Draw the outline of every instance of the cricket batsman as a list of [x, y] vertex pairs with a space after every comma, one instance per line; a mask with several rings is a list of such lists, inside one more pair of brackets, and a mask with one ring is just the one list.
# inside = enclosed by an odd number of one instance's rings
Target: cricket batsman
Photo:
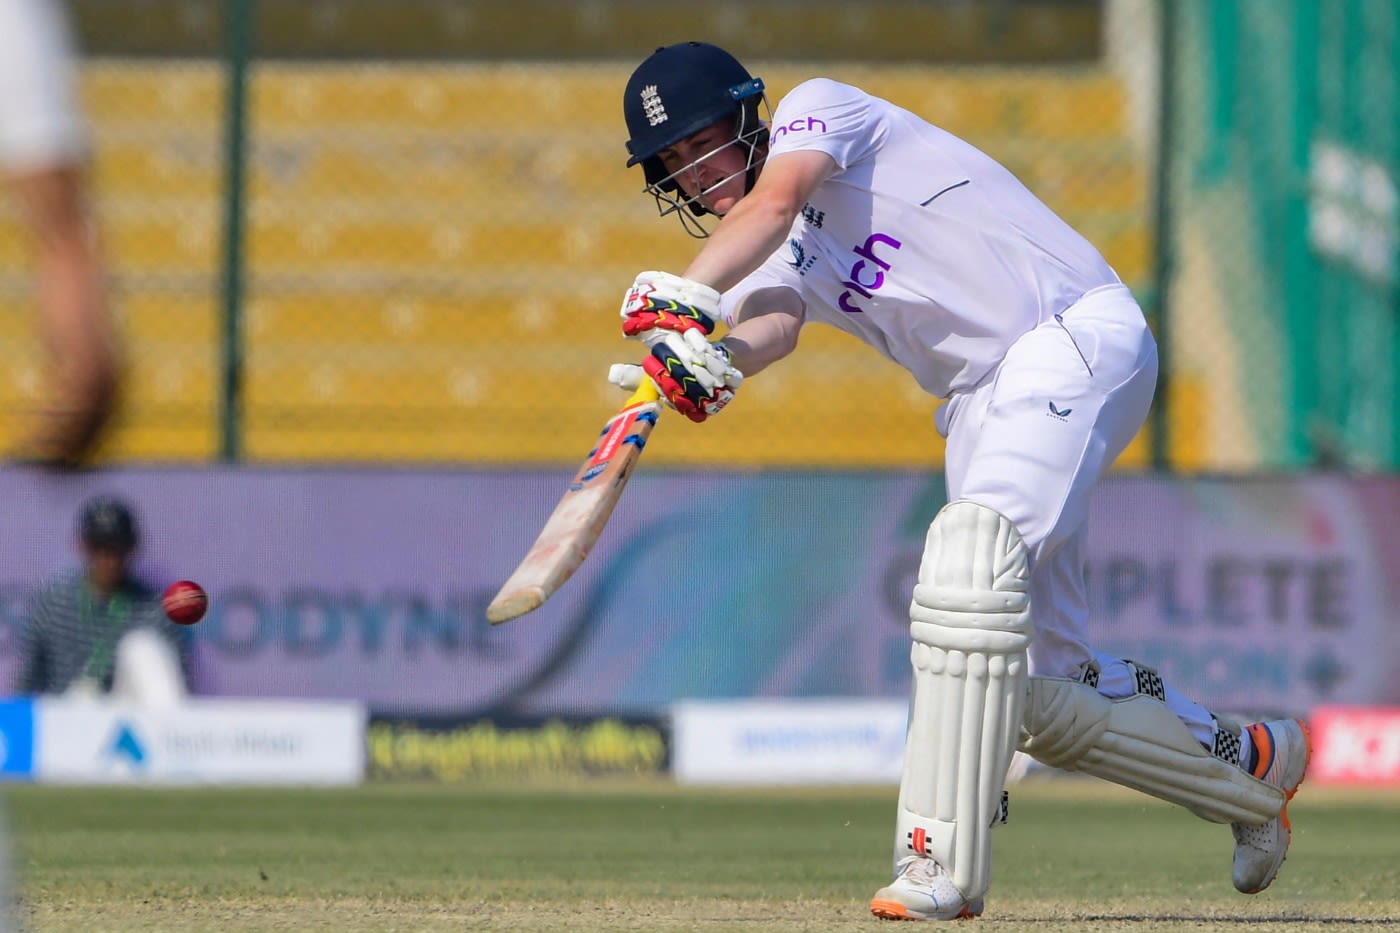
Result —
[[946, 920], [980, 915], [991, 880], [991, 837], [1013, 752], [1018, 748], [1053, 767], [1085, 772], [1166, 800], [1234, 831], [1233, 884], [1254, 894], [1271, 884], [1289, 848], [1288, 802], [1303, 779], [1310, 758], [1309, 732], [1298, 719], [1236, 724], [1168, 685], [1148, 663], [1098, 652], [1088, 640], [1084, 554], [1091, 488], [1141, 428], [1158, 378], [1156, 345], [1135, 297], [1098, 251], [991, 157], [913, 113], [847, 84], [819, 76], [799, 84], [768, 113], [763, 83], [725, 50], [698, 41], [657, 48], [632, 74], [623, 94], [630, 166], [640, 166], [660, 214], [674, 216], [705, 242], [681, 274], [643, 271], [625, 294], [622, 331], [646, 347], [639, 365], [614, 365], [609, 378], [628, 389], [650, 378], [669, 405], [700, 423], [732, 404], [744, 380], [795, 351], [802, 327], [818, 321], [852, 334], [909, 371], [923, 389], [944, 401], [935, 426], [946, 439], [947, 506], [932, 518], [910, 606], [912, 697], [894, 835], [893, 879], [874, 893], [869, 909], [884, 919]]

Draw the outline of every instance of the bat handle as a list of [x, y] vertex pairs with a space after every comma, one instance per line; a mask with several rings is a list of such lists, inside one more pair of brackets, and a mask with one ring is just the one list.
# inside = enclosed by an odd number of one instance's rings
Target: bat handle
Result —
[[654, 382], [644, 375], [636, 389], [626, 402], [623, 407], [628, 408], [637, 405], [659, 401], [660, 395]]

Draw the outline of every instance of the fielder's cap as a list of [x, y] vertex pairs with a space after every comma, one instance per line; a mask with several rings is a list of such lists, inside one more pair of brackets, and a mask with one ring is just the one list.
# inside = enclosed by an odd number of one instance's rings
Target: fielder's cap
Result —
[[120, 499], [105, 496], [92, 499], [84, 505], [80, 514], [79, 526], [82, 539], [88, 546], [121, 550], [133, 550], [137, 540], [136, 524], [130, 507]]

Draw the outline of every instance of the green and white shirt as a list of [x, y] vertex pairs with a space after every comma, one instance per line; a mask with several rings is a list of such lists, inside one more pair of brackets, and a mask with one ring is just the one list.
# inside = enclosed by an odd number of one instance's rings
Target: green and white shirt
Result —
[[165, 618], [157, 593], [140, 581], [128, 579], [106, 600], [93, 590], [80, 570], [45, 585], [31, 605], [20, 639], [21, 664], [15, 691], [22, 694], [63, 693], [82, 679], [105, 692], [111, 689], [117, 643], [127, 632], [143, 626], [155, 630], [176, 649], [187, 680], [189, 672], [187, 632]]

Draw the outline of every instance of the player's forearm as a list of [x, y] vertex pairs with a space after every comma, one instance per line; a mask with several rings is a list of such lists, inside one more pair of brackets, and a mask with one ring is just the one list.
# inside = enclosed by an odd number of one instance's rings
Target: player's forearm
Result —
[[717, 226], [704, 247], [683, 273], [686, 278], [705, 283], [722, 292], [731, 288], [761, 265], [764, 260], [782, 245], [792, 225], [794, 210], [785, 203], [752, 195], [740, 201]]
[[801, 300], [788, 289], [770, 289], [750, 295], [740, 310], [740, 320], [726, 335], [723, 342], [731, 354], [731, 361], [738, 370], [746, 375], [752, 375], [791, 353], [796, 348], [799, 332], [803, 322]]
[[95, 247], [76, 238], [49, 245], [38, 258], [39, 297], [43, 308], [42, 323], [43, 336], [61, 362], [71, 362], [89, 371], [104, 373], [115, 367], [112, 328], [105, 309], [99, 260], [95, 256]]
[[715, 229], [705, 246], [686, 271], [685, 277], [703, 282], [723, 292], [733, 287], [784, 244], [797, 216], [823, 182], [838, 170], [835, 161], [824, 152], [809, 150], [771, 156], [765, 161], [761, 175], [751, 191], [735, 203]]
[[24, 452], [38, 460], [69, 460], [78, 458], [89, 448], [111, 410], [114, 401], [119, 365], [117, 342], [107, 312], [98, 247], [84, 207], [81, 174], [77, 168], [34, 173], [14, 180], [14, 191], [30, 232], [35, 256], [40, 308], [40, 333], [50, 361], [50, 387], [42, 415], [30, 431]]

